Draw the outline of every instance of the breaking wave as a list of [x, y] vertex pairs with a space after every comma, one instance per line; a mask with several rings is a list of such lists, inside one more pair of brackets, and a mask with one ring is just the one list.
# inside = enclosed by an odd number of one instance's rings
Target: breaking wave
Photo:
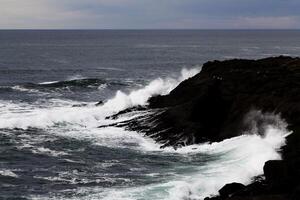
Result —
[[6, 169], [2, 170], [0, 168], [0, 176], [5, 176], [17, 178], [19, 176], [17, 175], [13, 172], [10, 170]]
[[100, 79], [91, 79], [86, 78], [82, 79], [77, 79], [62, 81], [44, 82], [34, 85], [36, 86], [51, 87], [55, 87], [55, 88], [71, 86], [80, 87], [97, 86], [101, 85], [101, 84], [105, 83], [105, 81]]
[[96, 78], [73, 77], [72, 79], [69, 79], [61, 81], [50, 81], [38, 83], [26, 83], [21, 85], [9, 86], [1, 86], [0, 89], [0, 93], [8, 92], [12, 92], [16, 91], [21, 92], [39, 94], [43, 94], [45, 95], [53, 92], [58, 94], [60, 94], [56, 92], [88, 92], [100, 90], [100, 91], [108, 88], [111, 89], [118, 88], [122, 86], [125, 87], [129, 86], [129, 84], [125, 82], [105, 80]]
[[[201, 69], [190, 69], [192, 70], [183, 69], [180, 77], [176, 79], [170, 78], [163, 79], [159, 78], [151, 82], [144, 88], [133, 91], [128, 94], [120, 91], [116, 93], [115, 97], [109, 100], [103, 105], [98, 107], [91, 105], [84, 107], [60, 106], [49, 108], [42, 108], [36, 107], [24, 112], [23, 108], [18, 111], [20, 104], [16, 103], [2, 101], [0, 108], [0, 128], [18, 128], [25, 129], [29, 127], [44, 128], [65, 124], [75, 124], [83, 126], [95, 127], [100, 126], [105, 117], [114, 113], [133, 106], [147, 104], [147, 101], [151, 96], [161, 94], [167, 94], [173, 89], [182, 81], [198, 73]], [[44, 83], [41, 85], [50, 85], [48, 86], [70, 84], [90, 84], [91, 82], [98, 83], [98, 80], [89, 79], [84, 81], [81, 79], [79, 80], [74, 80], [66, 82], [52, 83]], [[26, 104], [21, 107], [26, 107]]]
[[[90, 103], [82, 107], [73, 107], [74, 101], [56, 101], [47, 106], [40, 106], [17, 102], [5, 101], [0, 101], [0, 129], [27, 129], [32, 128], [45, 129], [47, 133], [91, 142], [92, 144], [116, 149], [129, 149], [158, 157], [164, 155], [171, 160], [180, 157], [180, 162], [176, 161], [168, 177], [159, 182], [140, 186], [136, 185], [119, 188], [101, 188], [95, 187], [81, 188], [74, 192], [79, 196], [69, 197], [56, 195], [44, 197], [40, 196], [31, 199], [106, 199], [122, 200], [126, 199], [130, 200], [141, 199], [149, 200], [156, 199], [174, 200], [195, 199], [202, 199], [207, 196], [214, 195], [226, 183], [233, 182], [250, 183], [253, 177], [262, 174], [264, 164], [267, 160], [282, 159], [278, 151], [285, 143], [285, 138], [289, 133], [287, 125], [278, 115], [264, 114], [258, 111], [250, 113], [245, 119], [253, 128], [241, 136], [225, 140], [218, 143], [192, 145], [175, 150], [171, 148], [160, 149], [160, 145], [136, 132], [127, 131], [121, 128], [111, 127], [99, 129], [98, 126], [108, 124], [115, 121], [111, 119], [106, 119], [106, 117], [124, 109], [134, 106], [147, 104], [147, 100], [153, 95], [166, 94], [176, 87], [182, 81], [197, 74], [201, 69], [194, 69], [188, 70], [184, 69], [179, 78], [156, 79], [143, 88], [127, 93], [118, 91], [114, 97], [100, 106]], [[44, 87], [56, 87], [68, 84], [78, 85], [102, 84], [101, 80], [81, 79], [64, 82], [39, 83]], [[40, 146], [34, 150], [34, 154], [43, 154], [55, 157], [63, 156], [67, 153]], [[11, 172], [2, 170], [0, 174], [15, 176]], [[149, 177], [156, 176], [150, 172]], [[263, 132], [260, 125], [263, 124]], [[260, 123], [262, 119], [265, 123]], [[56, 180], [54, 176], [51, 180]]]
[[[202, 199], [208, 196], [216, 195], [218, 190], [227, 183], [238, 182], [245, 184], [249, 184], [254, 176], [262, 175], [264, 163], [269, 160], [278, 159], [282, 159], [279, 150], [285, 143], [285, 139], [290, 133], [287, 129], [287, 125], [278, 115], [266, 114], [269, 119], [272, 116], [274, 120], [278, 120], [276, 124], [266, 124], [264, 135], [260, 135], [255, 132], [256, 128], [248, 132], [241, 136], [225, 140], [221, 142], [192, 145], [175, 150], [172, 148], [160, 149], [159, 145], [148, 139], [141, 136], [140, 134], [112, 128], [104, 130], [101, 134], [92, 133], [91, 137], [95, 143], [116, 148], [128, 148], [129, 144], [136, 143], [135, 149], [143, 151], [156, 156], [165, 157], [171, 160], [179, 156], [180, 161], [176, 161], [172, 169], [168, 172], [173, 174], [163, 181], [146, 185], [118, 188], [108, 188], [104, 189], [99, 187], [85, 188], [81, 188], [74, 192], [81, 197], [73, 197], [67, 198], [58, 195], [44, 198], [45, 199], [81, 199], [107, 199], [121, 200], [125, 199], [132, 200], [140, 199], [147, 200], [157, 199], [170, 200]], [[159, 174], [147, 174], [158, 180]], [[85, 134], [81, 132], [75, 134], [80, 137]], [[40, 197], [33, 197], [33, 199], [44, 199]], [[265, 114], [261, 114], [263, 118]]]

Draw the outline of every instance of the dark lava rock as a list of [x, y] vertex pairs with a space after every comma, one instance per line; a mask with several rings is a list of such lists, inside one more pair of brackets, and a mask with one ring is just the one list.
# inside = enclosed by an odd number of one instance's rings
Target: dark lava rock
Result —
[[299, 176], [295, 173], [295, 169], [288, 165], [288, 161], [284, 160], [283, 161], [277, 160], [270, 160], [272, 161], [267, 161], [264, 166], [264, 173], [266, 180], [266, 181], [269, 185], [270, 189], [274, 193], [288, 192], [291, 191], [296, 185], [298, 181], [299, 184]]
[[266, 162], [263, 169], [264, 169], [264, 174], [267, 182], [276, 182], [280, 183], [280, 182], [284, 181], [289, 178], [288, 168], [286, 163], [284, 161], [278, 160], [271, 160]]
[[143, 106], [137, 106], [135, 107], [131, 107], [121, 111], [111, 116], [106, 117], [106, 119], [116, 119], [122, 115], [124, 114], [133, 112], [138, 111], [143, 111], [147, 110], [147, 108]]
[[246, 186], [240, 183], [229, 183], [231, 184], [226, 184], [224, 187], [219, 190], [219, 193], [222, 198], [230, 197], [231, 196], [236, 193], [245, 189], [246, 187]]
[[[167, 146], [179, 146], [210, 141], [218, 141], [239, 135], [244, 131], [250, 130], [254, 120], [256, 122], [259, 133], [263, 133], [265, 123], [277, 123], [271, 116], [267, 119], [262, 117], [260, 112], [264, 113], [268, 112], [281, 115], [290, 125], [300, 124], [300, 58], [294, 58], [281, 56], [257, 60], [250, 60], [238, 59], [223, 61], [218, 61], [208, 62], [203, 65], [202, 71], [195, 76], [183, 82], [169, 94], [164, 96], [156, 96], [149, 99], [149, 108], [155, 111], [145, 120], [134, 119], [123, 125], [129, 129], [142, 132]], [[253, 110], [261, 110], [258, 112], [249, 113], [252, 118], [250, 123], [245, 120], [245, 115]]]
[[245, 197], [237, 196], [229, 198], [226, 199], [228, 200], [286, 200], [286, 196], [282, 195], [261, 195], [261, 196]]
[[[287, 137], [287, 145], [282, 149], [283, 161], [268, 161], [265, 165], [264, 170], [266, 181], [255, 181], [247, 187], [237, 183], [226, 185], [220, 191], [220, 196], [205, 198], [213, 200], [289, 200], [299, 200], [300, 182], [300, 58], [280, 56], [257, 60], [234, 59], [234, 60], [208, 62], [203, 65], [202, 71], [195, 76], [184, 81], [167, 95], [149, 98], [149, 104], [147, 115], [143, 117], [138, 117], [116, 125], [132, 130], [142, 132], [167, 146], [178, 147], [195, 143], [219, 141], [245, 133], [250, 133], [254, 123], [258, 134], [264, 134], [266, 125], [275, 124], [279, 121], [274, 114], [278, 114], [289, 124], [288, 128], [294, 132]], [[131, 112], [136, 109], [129, 109], [120, 113]], [[112, 117], [118, 118], [118, 114]]]
[[291, 196], [291, 200], [299, 200], [300, 198], [300, 185], [297, 186], [297, 187], [293, 192]]
[[100, 106], [104, 104], [104, 102], [102, 101], [100, 101], [96, 103], [95, 106]]

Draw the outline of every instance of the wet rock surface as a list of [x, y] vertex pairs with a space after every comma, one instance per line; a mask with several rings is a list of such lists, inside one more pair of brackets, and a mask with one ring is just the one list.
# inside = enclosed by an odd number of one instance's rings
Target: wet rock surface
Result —
[[[154, 111], [143, 119], [136, 118], [124, 124], [128, 129], [142, 132], [167, 146], [178, 146], [211, 141], [218, 141], [240, 135], [242, 133], [251, 129], [252, 124], [245, 119], [245, 115], [254, 110], [258, 110], [263, 113], [270, 112], [270, 113], [279, 114], [292, 126], [300, 123], [300, 58], [294, 58], [281, 56], [257, 60], [246, 60], [238, 59], [223, 61], [215, 61], [204, 64], [201, 72], [189, 79], [184, 81], [169, 94], [164, 96], [156, 96], [149, 99], [149, 104], [148, 109]], [[255, 120], [258, 126], [258, 132], [263, 134], [265, 123], [277, 123], [272, 121], [272, 119], [260, 118], [260, 114], [250, 113], [253, 118], [249, 121]]]
[[[281, 56], [257, 60], [234, 59], [234, 60], [208, 62], [204, 64], [201, 72], [195, 76], [183, 82], [167, 95], [153, 97], [149, 100], [148, 113], [146, 117], [138, 117], [127, 121], [119, 125], [131, 130], [142, 132], [167, 146], [177, 147], [195, 143], [221, 141], [251, 131], [252, 121], [256, 123], [258, 133], [263, 135], [265, 125], [277, 122], [271, 117], [262, 118], [259, 112], [278, 114], [289, 124], [289, 129], [294, 132], [287, 137], [287, 145], [282, 149], [283, 161], [267, 161], [264, 168], [265, 179], [254, 182], [246, 187], [236, 183], [224, 186], [220, 191], [220, 196], [207, 198], [211, 200], [223, 199], [234, 200], [270, 200], [299, 200], [300, 183], [299, 179], [300, 171], [300, 58], [294, 58]], [[244, 119], [247, 113], [248, 119]], [[112, 117], [117, 118], [118, 114]]]

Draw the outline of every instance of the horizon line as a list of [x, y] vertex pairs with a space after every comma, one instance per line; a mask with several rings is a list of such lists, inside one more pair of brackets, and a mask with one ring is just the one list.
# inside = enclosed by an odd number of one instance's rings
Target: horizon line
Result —
[[129, 29], [121, 28], [115, 28], [117, 29], [111, 28], [13, 28], [5, 29], [7, 28], [1, 29], [0, 27], [0, 31], [51, 31], [228, 31], [226, 30], [233, 31], [300, 31], [300, 28], [291, 29], [291, 28], [287, 29], [287, 28], [258, 28], [211, 28], [185, 28], [187, 29], [179, 28], [142, 28], [127, 28]]

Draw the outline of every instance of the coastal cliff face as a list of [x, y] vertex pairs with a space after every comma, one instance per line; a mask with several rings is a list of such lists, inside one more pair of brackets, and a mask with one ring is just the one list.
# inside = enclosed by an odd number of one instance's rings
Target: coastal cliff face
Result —
[[117, 125], [132, 130], [142, 132], [167, 146], [177, 147], [196, 143], [220, 141], [250, 131], [253, 120], [258, 126], [258, 133], [263, 135], [265, 124], [277, 123], [270, 118], [261, 118], [256, 112], [279, 114], [289, 125], [289, 129], [294, 132], [287, 138], [287, 145], [282, 149], [283, 161], [270, 161], [266, 163], [264, 170], [266, 178], [255, 182], [248, 186], [242, 186], [236, 183], [225, 186], [220, 192], [220, 196], [211, 198], [212, 199], [288, 199], [299, 200], [300, 183], [299, 185], [300, 164], [300, 58], [294, 58], [281, 56], [257, 60], [249, 60], [237, 59], [225, 61], [215, 61], [204, 64], [201, 72], [195, 76], [183, 82], [166, 96], [156, 96], [149, 99], [149, 106], [145, 108], [130, 109], [119, 114], [138, 109], [146, 109], [151, 111], [149, 115], [132, 119]]

